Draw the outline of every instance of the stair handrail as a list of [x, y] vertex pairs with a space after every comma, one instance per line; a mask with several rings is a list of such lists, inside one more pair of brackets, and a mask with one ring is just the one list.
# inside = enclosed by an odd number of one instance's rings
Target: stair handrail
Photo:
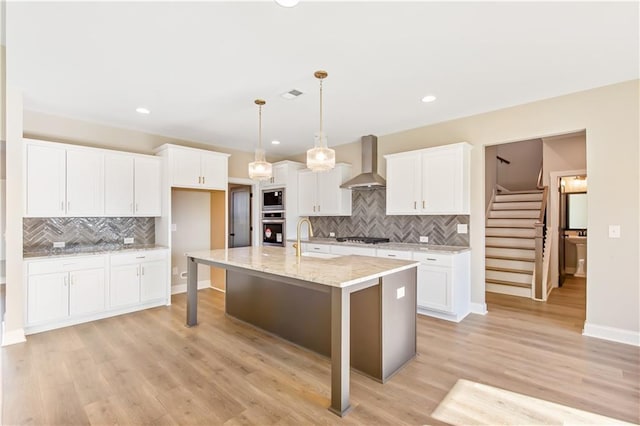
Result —
[[541, 164], [537, 180], [536, 188], [540, 190], [544, 188], [543, 181], [543, 165]]
[[534, 299], [543, 300], [544, 296], [543, 279], [543, 265], [545, 228], [545, 220], [548, 197], [548, 188], [546, 185], [543, 189], [543, 194], [540, 209], [540, 214], [537, 221], [534, 224], [535, 234], [535, 260], [532, 295]]

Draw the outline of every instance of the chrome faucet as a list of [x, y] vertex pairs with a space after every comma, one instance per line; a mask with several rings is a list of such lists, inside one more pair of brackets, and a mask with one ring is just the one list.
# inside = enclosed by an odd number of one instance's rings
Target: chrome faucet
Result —
[[296, 250], [296, 257], [301, 257], [301, 245], [300, 232], [302, 223], [306, 222], [308, 225], [309, 233], [309, 237], [313, 237], [313, 231], [311, 223], [308, 218], [302, 218], [298, 221], [297, 228], [296, 243], [293, 245]]

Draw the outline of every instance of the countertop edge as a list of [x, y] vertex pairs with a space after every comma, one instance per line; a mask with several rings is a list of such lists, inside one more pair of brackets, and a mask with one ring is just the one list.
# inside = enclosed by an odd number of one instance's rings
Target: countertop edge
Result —
[[23, 261], [27, 262], [27, 261], [55, 259], [73, 257], [84, 257], [117, 254], [124, 254], [128, 253], [149, 251], [164, 250], [168, 250], [168, 246], [162, 246], [158, 245], [153, 247], [128, 248], [109, 250], [100, 250], [84, 252], [66, 253], [30, 256], [23, 254]]
[[[471, 247], [455, 246], [450, 246], [426, 245], [418, 243], [401, 243], [393, 242], [373, 244], [338, 242], [333, 239], [302, 239], [301, 243], [342, 246], [355, 247], [360, 247], [380, 249], [420, 252], [425, 252], [451, 254], [463, 253], [471, 250]], [[287, 239], [288, 242], [296, 242], [296, 239]]]

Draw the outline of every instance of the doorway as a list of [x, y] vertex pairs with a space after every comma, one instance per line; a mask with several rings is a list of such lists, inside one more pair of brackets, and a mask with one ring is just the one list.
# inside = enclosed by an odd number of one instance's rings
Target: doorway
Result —
[[234, 184], [229, 184], [229, 195], [229, 248], [251, 246], [253, 230], [252, 223], [253, 206], [252, 187], [248, 185]]

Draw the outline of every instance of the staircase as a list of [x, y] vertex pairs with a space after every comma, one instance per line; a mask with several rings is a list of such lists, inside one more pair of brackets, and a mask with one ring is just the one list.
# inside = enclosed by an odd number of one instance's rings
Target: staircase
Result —
[[536, 262], [536, 229], [535, 224], [540, 221], [543, 216], [541, 212], [545, 207], [544, 190], [532, 190], [528, 191], [513, 191], [494, 195], [490, 208], [487, 214], [486, 231], [486, 274], [485, 278], [486, 291], [530, 298], [534, 297], [532, 284]]

